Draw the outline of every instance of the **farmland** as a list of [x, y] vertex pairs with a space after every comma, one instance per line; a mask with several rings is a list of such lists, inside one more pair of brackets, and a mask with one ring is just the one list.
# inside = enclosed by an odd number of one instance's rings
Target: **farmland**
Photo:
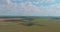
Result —
[[[34, 25], [28, 26], [27, 25], [23, 25], [24, 23], [22, 24], [20, 22], [13, 22], [11, 21], [11, 22], [4, 22], [4, 21], [2, 21], [0, 22], [0, 32], [60, 32], [60, 19], [58, 19], [56, 18], [56, 19], [55, 18], [53, 19], [53, 18], [52, 19], [51, 18], [35, 18], [34, 16], [33, 20], [31, 20], [31, 22], [33, 22]], [[25, 24], [26, 24], [26, 21]], [[31, 17], [30, 18], [31, 18]], [[4, 19], [5, 19], [5, 18]], [[30, 20], [29, 20], [30, 21]], [[29, 23], [29, 22], [28, 22]]]

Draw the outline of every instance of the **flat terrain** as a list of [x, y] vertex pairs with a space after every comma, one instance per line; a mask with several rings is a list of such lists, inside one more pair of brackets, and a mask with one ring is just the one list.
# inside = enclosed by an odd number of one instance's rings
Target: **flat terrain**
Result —
[[21, 25], [20, 22], [0, 22], [0, 32], [60, 32], [60, 20], [56, 19], [42, 19], [38, 18], [33, 20], [32, 21], [37, 24], [35, 25], [29, 26]]

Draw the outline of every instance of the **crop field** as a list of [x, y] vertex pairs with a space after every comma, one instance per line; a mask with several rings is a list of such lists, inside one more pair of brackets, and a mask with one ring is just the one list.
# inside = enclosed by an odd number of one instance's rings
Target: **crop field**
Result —
[[[33, 22], [35, 24], [30, 26], [24, 25], [23, 25], [19, 22], [0, 22], [0, 32], [60, 32], [60, 19], [51, 19], [45, 18], [47, 19], [43, 18], [45, 19], [41, 18], [43, 19], [39, 18], [36, 18], [30, 22]], [[25, 22], [25, 24], [26, 24], [26, 23]]]

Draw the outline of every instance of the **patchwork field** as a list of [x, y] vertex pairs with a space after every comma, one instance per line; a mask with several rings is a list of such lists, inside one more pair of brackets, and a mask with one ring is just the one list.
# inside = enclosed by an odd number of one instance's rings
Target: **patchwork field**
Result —
[[20, 24], [20, 22], [0, 22], [0, 32], [60, 32], [60, 20], [58, 19], [43, 19], [37, 18], [31, 21], [36, 25], [29, 26]]

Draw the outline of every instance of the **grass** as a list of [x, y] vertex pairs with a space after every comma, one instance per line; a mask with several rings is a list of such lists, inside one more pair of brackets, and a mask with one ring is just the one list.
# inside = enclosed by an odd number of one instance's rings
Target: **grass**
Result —
[[34, 19], [33, 21], [35, 24], [36, 25], [28, 26], [22, 25], [18, 23], [14, 22], [0, 22], [0, 32], [60, 32], [60, 20], [48, 19], [42, 19], [36, 18], [38, 19]]

